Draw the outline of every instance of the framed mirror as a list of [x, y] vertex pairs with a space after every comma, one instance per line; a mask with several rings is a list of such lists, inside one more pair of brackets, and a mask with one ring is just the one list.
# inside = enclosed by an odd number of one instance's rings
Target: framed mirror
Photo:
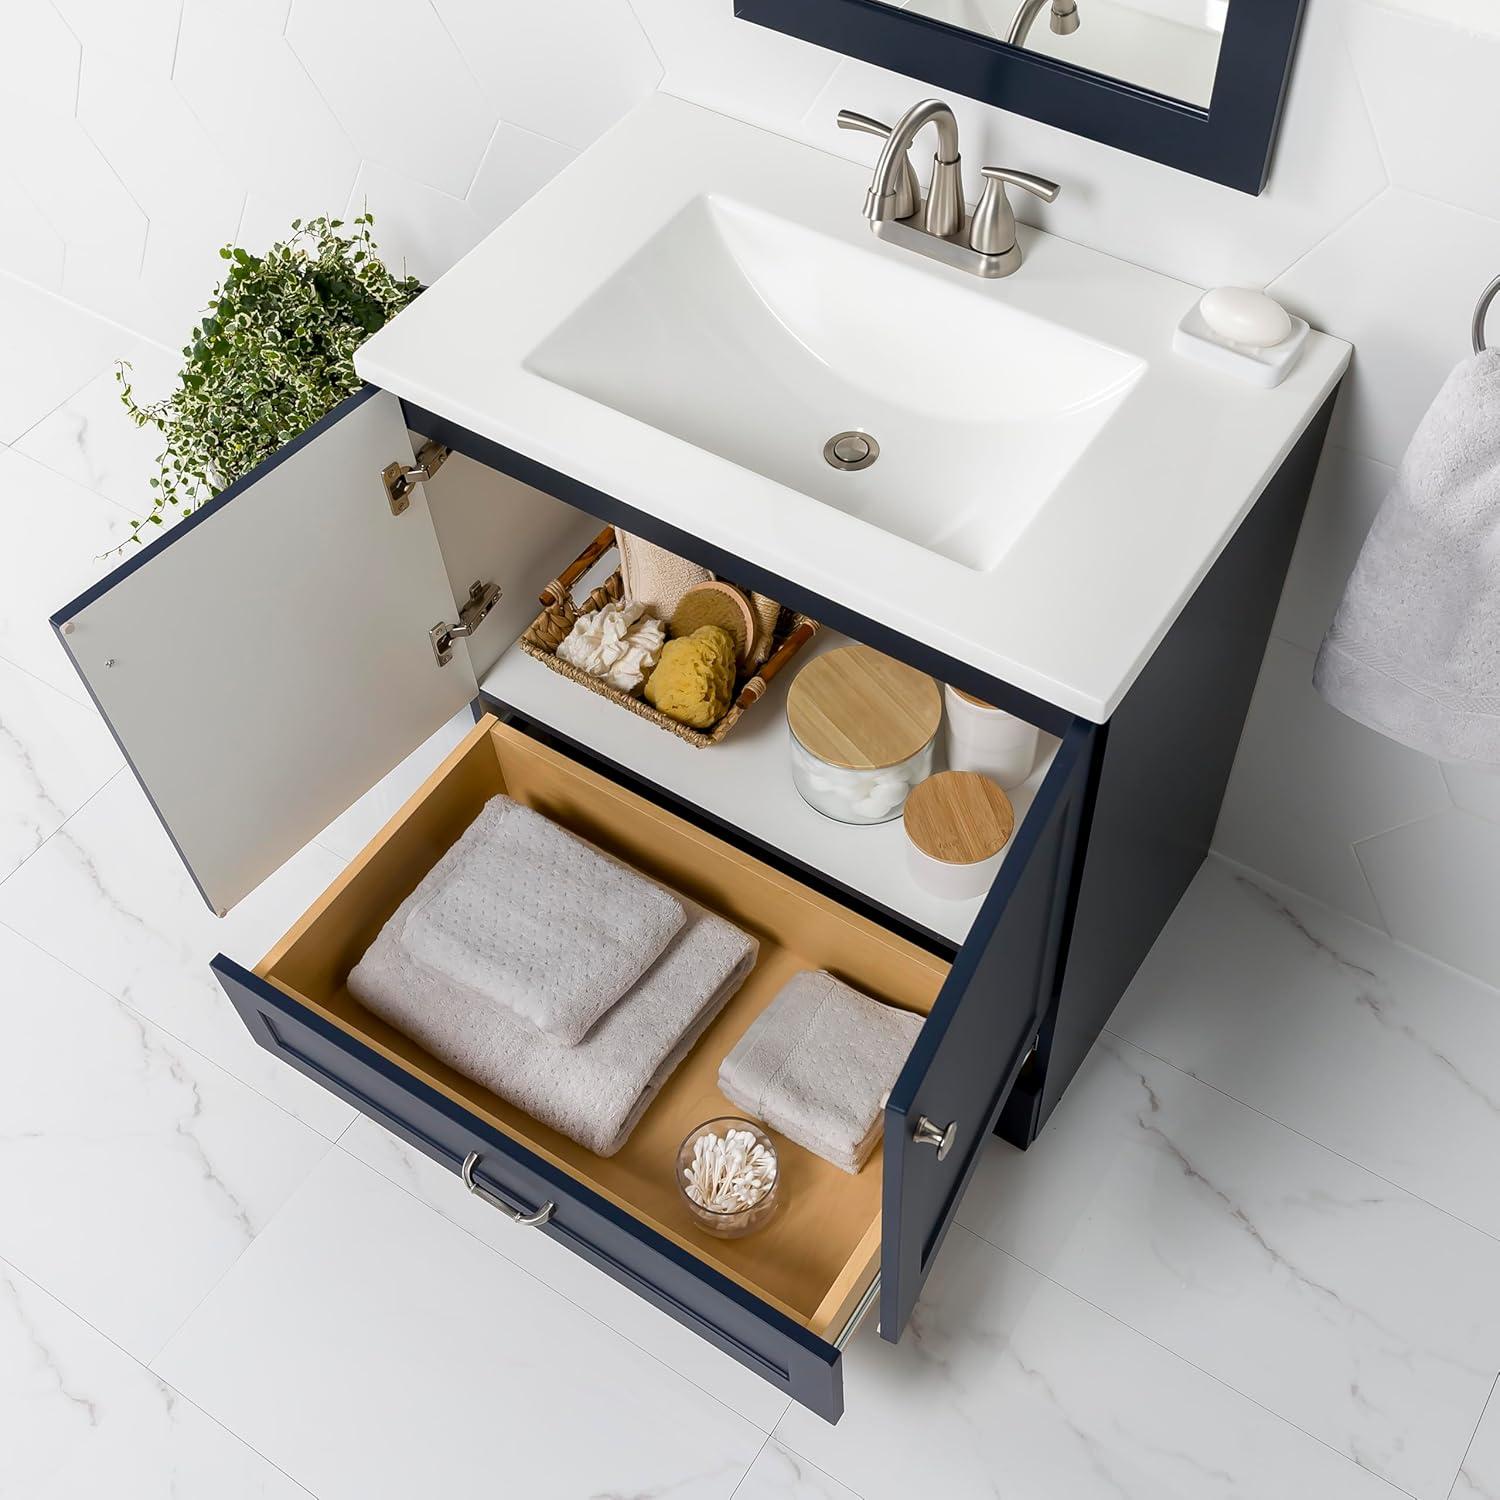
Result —
[[735, 0], [736, 16], [1249, 193], [1259, 193], [1264, 184], [1304, 0]]

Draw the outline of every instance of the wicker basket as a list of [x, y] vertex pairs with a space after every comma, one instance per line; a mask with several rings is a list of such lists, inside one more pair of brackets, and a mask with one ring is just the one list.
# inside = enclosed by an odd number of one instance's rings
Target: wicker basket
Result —
[[529, 655], [574, 682], [667, 731], [694, 747], [705, 748], [720, 742], [733, 728], [743, 714], [764, 694], [769, 683], [816, 633], [819, 625], [811, 619], [783, 607], [767, 660], [751, 675], [740, 679], [731, 707], [711, 729], [701, 731], [669, 717], [640, 698], [615, 688], [556, 656], [557, 647], [569, 636], [579, 615], [621, 599], [624, 585], [618, 568], [582, 601], [574, 600], [571, 589], [615, 544], [614, 527], [606, 526], [589, 545], [540, 595], [542, 611], [520, 637], [521, 648]]

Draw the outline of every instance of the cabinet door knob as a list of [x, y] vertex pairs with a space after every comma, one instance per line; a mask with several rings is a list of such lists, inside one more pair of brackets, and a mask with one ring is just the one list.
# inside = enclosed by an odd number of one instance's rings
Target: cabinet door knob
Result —
[[466, 1157], [461, 1168], [461, 1177], [468, 1190], [494, 1207], [513, 1223], [525, 1227], [537, 1227], [549, 1221], [555, 1209], [555, 1204], [549, 1200], [533, 1213], [526, 1214], [511, 1208], [489, 1189], [475, 1179], [474, 1173], [480, 1159], [478, 1153], [471, 1152]]
[[916, 1143], [935, 1147], [938, 1161], [943, 1161], [950, 1152], [956, 1138], [957, 1124], [953, 1121], [944, 1128], [937, 1125], [923, 1114], [918, 1119], [913, 1138]]

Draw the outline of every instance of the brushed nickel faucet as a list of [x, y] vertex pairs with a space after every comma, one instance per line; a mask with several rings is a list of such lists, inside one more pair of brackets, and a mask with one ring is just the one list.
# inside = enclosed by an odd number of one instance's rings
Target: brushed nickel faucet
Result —
[[[972, 218], [966, 213], [957, 122], [950, 107], [939, 99], [917, 102], [892, 126], [853, 111], [839, 111], [838, 127], [875, 135], [885, 141], [865, 200], [864, 215], [876, 236], [980, 277], [995, 278], [1013, 274], [1023, 262], [1014, 217], [1005, 186], [1018, 186], [1052, 202], [1060, 194], [1057, 182], [1007, 168], [982, 168], [985, 187]], [[925, 201], [908, 153], [917, 134], [930, 123], [936, 128], [938, 145]]]
[[[1009, 29], [1006, 40], [1011, 45], [1019, 47], [1024, 46], [1031, 29], [1041, 10], [1048, 0], [1022, 0]], [[1059, 35], [1071, 35], [1079, 29], [1080, 21], [1076, 0], [1050, 0], [1049, 25], [1052, 32]]]

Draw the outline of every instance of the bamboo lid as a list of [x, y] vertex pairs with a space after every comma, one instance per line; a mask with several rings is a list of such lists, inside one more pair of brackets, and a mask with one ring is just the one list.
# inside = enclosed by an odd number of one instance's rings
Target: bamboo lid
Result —
[[950, 690], [960, 698], [978, 707], [994, 710], [995, 706], [976, 696], [961, 689], [954, 687], [950, 684]]
[[921, 852], [938, 861], [959, 865], [975, 864], [994, 856], [1009, 842], [1015, 827], [1014, 809], [1005, 791], [992, 779], [976, 772], [944, 771], [926, 779], [910, 792], [902, 814], [907, 837]]
[[942, 700], [939, 684], [931, 677], [865, 646], [847, 646], [830, 651], [814, 659], [798, 673], [788, 693], [787, 716], [793, 735], [808, 752], [829, 765], [854, 770], [873, 770], [895, 765], [912, 757], [932, 740], [941, 722]]

